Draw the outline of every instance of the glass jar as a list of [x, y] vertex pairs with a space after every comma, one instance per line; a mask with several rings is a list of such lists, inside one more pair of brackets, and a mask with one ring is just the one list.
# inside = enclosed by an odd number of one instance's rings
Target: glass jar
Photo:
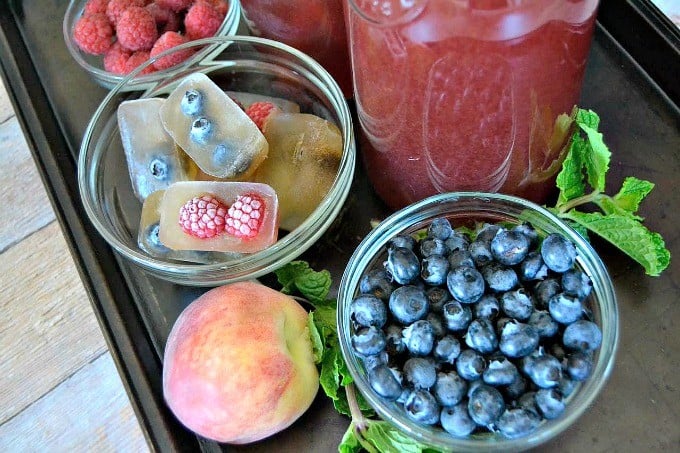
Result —
[[542, 203], [550, 195], [569, 134], [568, 116], [578, 101], [598, 4], [597, 0], [382, 0], [345, 0], [351, 56], [354, 69], [355, 98], [361, 127], [361, 147], [367, 171], [378, 194], [394, 209], [439, 192], [469, 190], [510, 193]]
[[348, 98], [352, 96], [351, 74], [345, 28], [342, 0], [241, 0], [242, 14], [252, 34], [279, 41], [301, 50], [315, 59], [330, 72]]

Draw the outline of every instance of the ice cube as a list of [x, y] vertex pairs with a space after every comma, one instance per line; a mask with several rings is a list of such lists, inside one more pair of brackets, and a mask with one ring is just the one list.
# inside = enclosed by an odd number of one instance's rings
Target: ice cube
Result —
[[240, 107], [218, 86], [209, 77], [202, 73], [196, 73], [188, 76], [172, 91], [160, 110], [161, 119], [164, 127], [182, 149], [193, 159], [203, 172], [215, 177], [237, 180], [247, 179], [267, 155], [268, 144], [261, 132]]
[[231, 91], [225, 92], [233, 99], [239, 102], [245, 110], [246, 109], [255, 102], [270, 102], [279, 108], [281, 111], [289, 113], [300, 113], [300, 106], [296, 103], [286, 99], [251, 93]]
[[200, 250], [245, 253], [257, 252], [275, 243], [278, 235], [278, 204], [277, 195], [271, 187], [265, 184], [246, 182], [191, 181], [174, 184], [167, 189], [160, 204], [160, 240], [167, 247], [177, 250]]
[[298, 113], [282, 113], [271, 117], [264, 132], [270, 146], [269, 157], [258, 167], [253, 180], [272, 186], [277, 193], [279, 202], [280, 228], [291, 231], [306, 219], [315, 209], [328, 192], [336, 177], [343, 150], [342, 136], [336, 125], [315, 115]]
[[117, 111], [117, 115], [121, 138], [127, 162], [134, 193], [142, 201], [153, 192], [164, 189], [174, 182], [189, 180], [195, 178], [196, 167], [184, 153], [177, 149], [174, 141], [164, 128], [161, 122], [159, 111], [165, 100], [160, 98], [145, 98], [125, 101], [120, 104]]

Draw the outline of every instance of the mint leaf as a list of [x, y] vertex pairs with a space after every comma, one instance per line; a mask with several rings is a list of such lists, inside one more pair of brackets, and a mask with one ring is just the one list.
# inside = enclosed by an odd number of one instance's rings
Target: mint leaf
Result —
[[312, 349], [314, 358], [314, 362], [317, 364], [321, 363], [323, 356], [324, 351], [324, 347], [319, 331], [316, 326], [314, 320], [314, 312], [309, 313], [307, 323], [310, 334], [310, 338], [312, 345]]
[[648, 275], [657, 276], [670, 264], [670, 253], [666, 248], [662, 237], [657, 233], [651, 232], [637, 220], [628, 216], [613, 214], [604, 215], [600, 213], [584, 213], [572, 210], [562, 215], [563, 217], [573, 221], [600, 236], [614, 245], [643, 266]]
[[588, 152], [582, 155], [584, 165], [588, 178], [588, 182], [593, 189], [597, 191], [604, 191], [605, 187], [605, 178], [608, 171], [611, 154], [608, 148], [604, 143], [602, 134], [597, 130], [599, 125], [599, 118], [595, 112], [579, 109], [576, 113], [575, 121], [579, 128], [587, 135], [587, 142]]
[[287, 294], [291, 294], [296, 290], [311, 302], [317, 304], [325, 302], [331, 287], [331, 279], [330, 272], [326, 270], [317, 272], [312, 269], [307, 262], [301, 261], [293, 261], [276, 270], [275, 273], [279, 282], [283, 287], [281, 291]]
[[345, 433], [338, 447], [339, 453], [356, 453], [362, 451], [392, 453], [433, 453], [437, 451], [420, 443], [404, 434], [391, 425], [387, 422], [379, 420], [363, 419], [361, 422], [362, 427], [357, 429], [357, 424], [352, 422]]
[[351, 422], [343, 437], [338, 447], [338, 453], [358, 453], [362, 451], [362, 447], [356, 434], [355, 433], [355, 424]]
[[627, 177], [624, 181], [620, 190], [614, 197], [605, 196], [595, 200], [595, 202], [602, 210], [606, 214], [611, 214], [628, 215], [638, 220], [643, 220], [643, 218], [635, 215], [642, 200], [654, 189], [654, 184], [650, 182], [632, 177]]
[[582, 156], [587, 153], [587, 145], [584, 139], [578, 133], [574, 133], [571, 142], [568, 153], [563, 162], [562, 169], [558, 175], [555, 183], [560, 191], [556, 206], [558, 207], [571, 200], [580, 197], [584, 195], [586, 189], [584, 180]]

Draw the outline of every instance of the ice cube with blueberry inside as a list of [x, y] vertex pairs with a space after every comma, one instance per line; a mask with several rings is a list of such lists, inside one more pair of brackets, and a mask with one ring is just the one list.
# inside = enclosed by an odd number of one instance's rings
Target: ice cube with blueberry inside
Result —
[[269, 102], [273, 104], [283, 112], [292, 113], [300, 113], [300, 106], [295, 102], [282, 98], [246, 92], [226, 91], [227, 95], [241, 106], [244, 110], [251, 106], [253, 103], [260, 102]]
[[161, 122], [159, 111], [165, 100], [161, 98], [145, 98], [122, 102], [118, 108], [117, 113], [118, 124], [134, 193], [142, 201], [155, 191], [164, 189], [174, 182], [192, 179], [196, 168], [183, 152], [177, 148], [172, 138], [166, 131]]
[[217, 178], [236, 180], [243, 180], [249, 177], [268, 154], [268, 145], [267, 141], [255, 124], [235, 102], [204, 73], [196, 73], [185, 77], [170, 94], [160, 110], [162, 124], [175, 141], [196, 163], [202, 171]]
[[339, 129], [332, 123], [315, 115], [298, 113], [280, 113], [268, 119], [265, 136], [269, 144], [269, 156], [258, 168], [254, 175], [254, 180], [272, 186], [278, 194], [281, 219], [281, 228], [291, 231], [307, 219], [325, 197], [336, 178], [342, 156], [343, 146], [342, 136]]
[[163, 197], [160, 206], [160, 225], [159, 236], [162, 244], [175, 250], [195, 250], [246, 253], [253, 253], [264, 249], [276, 242], [278, 235], [278, 201], [276, 193], [269, 185], [259, 183], [227, 181], [191, 181], [177, 183], [170, 186]]

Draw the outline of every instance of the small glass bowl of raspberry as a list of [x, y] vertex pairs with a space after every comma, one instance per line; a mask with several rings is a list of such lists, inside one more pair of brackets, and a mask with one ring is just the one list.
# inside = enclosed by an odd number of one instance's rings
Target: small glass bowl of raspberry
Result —
[[[579, 433], [578, 425], [597, 424], [598, 410], [588, 412], [613, 371], [619, 336], [619, 316], [615, 290], [604, 262], [583, 237], [551, 212], [525, 199], [496, 193], [453, 192], [439, 194], [409, 205], [381, 221], [356, 248], [344, 272], [337, 295], [339, 343], [356, 391], [385, 423], [418, 443], [443, 451], [498, 452], [531, 450], [539, 446], [549, 451], [565, 448], [558, 437], [571, 427], [571, 433]], [[582, 310], [577, 321], [561, 324], [550, 320], [558, 314], [560, 301], [578, 293]], [[431, 267], [434, 255], [447, 257], [445, 282], [428, 280], [440, 267]], [[477, 279], [462, 280], [455, 278], [463, 268], [484, 281], [483, 290], [468, 298]], [[543, 257], [541, 246], [546, 243], [545, 270], [534, 272], [521, 263], [534, 263], [535, 250]], [[531, 316], [516, 314], [517, 295], [531, 300]], [[523, 262], [502, 264], [508, 252], [522, 257]], [[497, 277], [515, 274], [515, 280], [507, 285]], [[570, 270], [560, 269], [556, 262], [565, 259]], [[458, 259], [461, 251], [469, 252], [465, 264]], [[464, 312], [468, 314], [464, 327], [459, 322]], [[567, 244], [554, 253], [555, 243]], [[587, 291], [572, 293], [578, 285]], [[431, 255], [435, 241], [441, 246]], [[411, 262], [421, 264], [409, 272]], [[484, 246], [490, 253], [477, 253]]]
[[[297, 258], [315, 244], [333, 224], [337, 224], [353, 180], [356, 163], [356, 147], [349, 107], [340, 88], [328, 72], [309, 56], [289, 46], [262, 38], [243, 36], [231, 36], [199, 39], [179, 46], [177, 52], [207, 47], [211, 49], [209, 57], [191, 59], [169, 71], [163, 79], [141, 86], [134, 83], [132, 74], [109, 92], [94, 113], [84, 133], [79, 152], [78, 169], [79, 190], [86, 214], [100, 235], [123, 257], [155, 276], [178, 284], [194, 286], [211, 286], [260, 277]], [[192, 261], [151, 255], [138, 244], [143, 204], [135, 194], [128, 169], [117, 114], [121, 103], [138, 99], [167, 98], [187, 76], [203, 73], [222, 90], [229, 93], [245, 94], [256, 99], [267, 97], [296, 107], [302, 115], [312, 114], [336, 126], [342, 142], [337, 171], [325, 195], [301, 223], [291, 230], [279, 228], [277, 242], [259, 251], [240, 254], [223, 251]], [[170, 166], [161, 173], [174, 170]]]
[[[239, 1], [214, 0], [71, 0], [67, 8], [62, 26], [65, 43], [74, 60], [93, 77], [101, 86], [110, 89], [116, 86], [137, 68], [150, 59], [174, 46], [193, 40], [216, 36], [228, 36], [236, 34], [240, 22], [241, 10]], [[151, 83], [165, 76], [171, 67], [186, 60], [194, 54], [175, 55], [173, 59], [158, 60], [137, 73], [133, 80], [126, 83], [127, 90]], [[210, 52], [208, 48], [193, 50], [199, 60]]]

